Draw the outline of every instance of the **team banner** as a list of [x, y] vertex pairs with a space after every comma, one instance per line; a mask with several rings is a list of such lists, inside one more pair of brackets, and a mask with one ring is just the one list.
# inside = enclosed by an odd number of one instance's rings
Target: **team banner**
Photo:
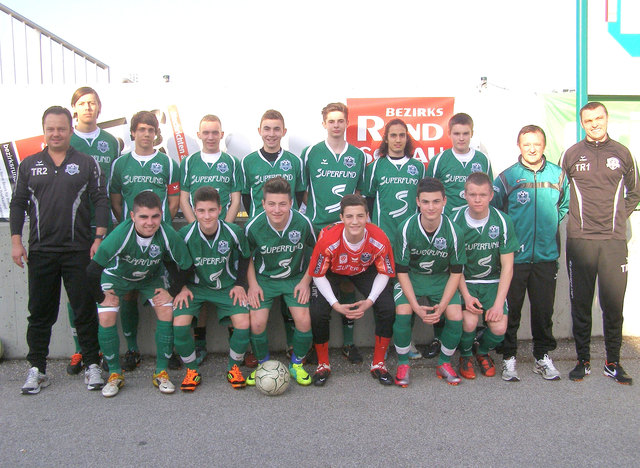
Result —
[[414, 97], [410, 98], [347, 98], [347, 104], [349, 111], [349, 125], [347, 129], [347, 142], [361, 149], [365, 153], [368, 164], [377, 157], [376, 152], [382, 141], [384, 134], [384, 127], [387, 122], [395, 118], [402, 119], [407, 125], [409, 134], [415, 142], [414, 157], [420, 160], [426, 165], [435, 155], [452, 146], [447, 129], [447, 123], [453, 114], [454, 104], [454, 97]]
[[44, 137], [41, 135], [25, 139], [11, 142], [1, 143], [3, 164], [0, 164], [0, 220], [8, 221], [9, 217], [9, 206], [15, 186], [20, 161], [30, 155], [41, 151], [44, 146]]

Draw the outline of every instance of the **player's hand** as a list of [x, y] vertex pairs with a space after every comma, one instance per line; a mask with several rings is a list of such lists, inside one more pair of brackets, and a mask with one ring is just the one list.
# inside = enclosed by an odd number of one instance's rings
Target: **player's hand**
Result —
[[230, 289], [229, 297], [233, 300], [233, 305], [239, 305], [243, 307], [246, 307], [248, 303], [247, 293], [243, 287], [239, 285], [237, 285]]
[[440, 320], [440, 318], [444, 313], [446, 309], [446, 306], [443, 307], [440, 303], [437, 304], [433, 306], [433, 312], [429, 315], [431, 316], [433, 321], [430, 323], [435, 323]]
[[485, 321], [488, 322], [497, 322], [501, 320], [504, 314], [503, 313], [503, 307], [498, 307], [500, 306], [493, 305], [491, 308], [486, 311], [485, 317]]
[[192, 292], [184, 285], [182, 289], [176, 296], [173, 301], [173, 308], [174, 310], [178, 309], [182, 309], [183, 307], [187, 308], [189, 304], [189, 301], [193, 300], [194, 297]]
[[173, 298], [168, 292], [168, 291], [162, 288], [158, 288], [154, 290], [155, 294], [152, 299], [152, 302], [155, 307], [162, 306], [166, 304], [173, 304]]
[[310, 292], [310, 287], [308, 283], [300, 281], [295, 287], [293, 292], [294, 296], [300, 304], [305, 304], [309, 302]]
[[469, 295], [466, 297], [464, 297], [464, 302], [465, 310], [477, 315], [483, 315], [484, 310], [480, 301], [474, 296]]
[[355, 303], [350, 306], [351, 312], [345, 316], [350, 319], [357, 319], [362, 317], [366, 311], [373, 306], [373, 301], [369, 298], [362, 300]]
[[13, 260], [15, 264], [24, 269], [23, 258], [24, 262], [28, 264], [28, 256], [26, 251], [24, 247], [21, 242], [19, 243], [12, 243], [12, 248], [11, 255]]
[[119, 299], [118, 297], [113, 290], [107, 290], [105, 291], [104, 292], [105, 297], [104, 299], [99, 305], [103, 307], [118, 307], [119, 305]]
[[352, 305], [348, 304], [342, 304], [338, 302], [336, 302], [336, 303], [332, 305], [332, 308], [339, 313], [346, 316], [351, 311], [350, 306]]
[[96, 238], [92, 244], [90, 250], [90, 259], [92, 259], [97, 251], [102, 241], [102, 239]]
[[440, 319], [434, 319], [434, 314], [431, 312], [434, 310], [434, 306], [418, 305], [417, 308], [412, 308], [413, 310], [418, 316], [425, 324], [431, 324], [435, 323]]
[[262, 288], [258, 285], [250, 286], [247, 294], [247, 298], [250, 306], [255, 309], [260, 309], [260, 301], [264, 301], [264, 294]]

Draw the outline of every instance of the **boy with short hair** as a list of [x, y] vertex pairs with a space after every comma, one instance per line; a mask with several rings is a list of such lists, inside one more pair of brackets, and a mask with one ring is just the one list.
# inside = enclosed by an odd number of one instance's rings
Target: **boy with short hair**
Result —
[[[346, 142], [345, 135], [348, 124], [348, 107], [341, 102], [330, 103], [322, 109], [323, 126], [327, 132], [327, 139], [303, 150], [304, 179], [308, 189], [306, 215], [311, 221], [317, 234], [326, 226], [340, 221], [340, 203], [343, 196], [358, 193], [363, 189], [366, 163], [366, 158], [361, 150]], [[362, 363], [362, 357], [353, 341], [354, 321], [342, 315], [344, 341], [343, 354], [353, 363]], [[357, 300], [352, 284], [348, 282], [341, 285], [341, 303], [353, 303]]]
[[[396, 317], [393, 329], [395, 345], [399, 363], [395, 380], [396, 385], [406, 387], [409, 383], [409, 370], [408, 357], [411, 335], [411, 315], [414, 311], [426, 324], [436, 324], [443, 314], [446, 318], [441, 337], [442, 344], [436, 372], [437, 377], [446, 380], [449, 385], [456, 385], [461, 381], [449, 362], [459, 344], [462, 333], [462, 312], [458, 287], [466, 259], [463, 231], [442, 213], [447, 201], [444, 186], [438, 179], [427, 177], [418, 184], [416, 201], [420, 212], [407, 219], [401, 226], [397, 250], [398, 283], [394, 287], [396, 310]], [[429, 305], [420, 304], [425, 297]]]
[[[310, 348], [312, 339], [311, 324], [309, 313], [309, 300], [311, 279], [307, 271], [308, 259], [306, 251], [315, 245], [316, 240], [311, 223], [305, 216], [292, 208], [291, 188], [288, 182], [280, 176], [269, 180], [264, 184], [262, 201], [263, 211], [246, 225], [246, 236], [253, 257], [248, 272], [249, 289], [248, 296], [251, 313], [251, 339], [253, 352], [260, 363], [269, 359], [269, 353], [266, 329], [269, 311], [274, 299], [278, 297], [288, 306], [295, 325], [292, 340], [291, 360], [289, 366], [290, 373], [297, 383], [304, 386], [311, 384], [311, 378], [303, 367], [302, 360]], [[255, 370], [247, 380], [247, 385], [255, 385]]]
[[[106, 397], [114, 397], [125, 382], [119, 360], [119, 339], [116, 324], [116, 320], [119, 309], [119, 298], [134, 290], [138, 291], [143, 300], [150, 302], [158, 318], [155, 335], [156, 347], [156, 367], [152, 382], [163, 393], [173, 393], [175, 389], [166, 370], [173, 346], [172, 306], [173, 296], [182, 288], [186, 272], [192, 265], [192, 260], [183, 241], [168, 223], [162, 222], [162, 204], [159, 197], [151, 191], [143, 191], [134, 197], [129, 219], [124, 221], [102, 242], [87, 269], [91, 293], [98, 304], [99, 329], [98, 338], [111, 374], [101, 393]], [[174, 280], [174, 284], [167, 290], [163, 275], [165, 266]]]
[[246, 384], [239, 367], [249, 344], [250, 322], [246, 292], [246, 274], [249, 261], [249, 248], [240, 226], [218, 219], [221, 211], [220, 195], [214, 187], [204, 186], [196, 190], [192, 198], [196, 220], [179, 231], [179, 235], [183, 238], [194, 261], [195, 276], [188, 281], [174, 300], [174, 317], [173, 321], [175, 349], [187, 367], [187, 372], [181, 387], [182, 391], [192, 391], [200, 384], [201, 378], [196, 357], [196, 344], [190, 330], [193, 317], [198, 317], [202, 306], [207, 303], [215, 304], [219, 321], [230, 321], [234, 328], [230, 341], [227, 379], [234, 389], [243, 388]]
[[[177, 212], [179, 205], [179, 167], [176, 161], [165, 154], [154, 149], [154, 143], [159, 131], [159, 124], [155, 113], [141, 110], [132, 117], [130, 128], [131, 136], [135, 146], [132, 151], [119, 157], [112, 165], [109, 185], [109, 189], [113, 213], [118, 221], [123, 221], [131, 210], [134, 198], [139, 193], [146, 190], [154, 192], [162, 201], [163, 220], [169, 224]], [[121, 319], [123, 332], [127, 341], [127, 350], [122, 364], [125, 370], [133, 370], [142, 362], [137, 342], [137, 332], [139, 317], [136, 293], [133, 293], [122, 298], [121, 307]]]
[[476, 375], [473, 368], [472, 350], [479, 315], [483, 316], [488, 328], [482, 334], [476, 356], [482, 374], [488, 377], [495, 376], [495, 366], [489, 352], [503, 341], [508, 321], [508, 308], [506, 299], [513, 273], [514, 253], [520, 248], [511, 218], [490, 205], [494, 193], [492, 182], [485, 173], [478, 172], [469, 175], [465, 184], [465, 198], [468, 203], [467, 207], [458, 211], [453, 220], [464, 231], [467, 262], [464, 268], [464, 275], [460, 282], [459, 289], [464, 302], [463, 315], [463, 331], [460, 343], [460, 360], [459, 371], [461, 376], [468, 379], [474, 379]]

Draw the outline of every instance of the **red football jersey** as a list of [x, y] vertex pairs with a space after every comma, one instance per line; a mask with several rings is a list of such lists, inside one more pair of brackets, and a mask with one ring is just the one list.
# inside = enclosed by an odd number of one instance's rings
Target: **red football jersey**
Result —
[[313, 251], [309, 267], [309, 274], [313, 277], [320, 277], [325, 275], [328, 270], [340, 275], [353, 276], [362, 273], [374, 263], [379, 273], [391, 277], [395, 277], [395, 266], [392, 249], [389, 240], [384, 232], [379, 227], [370, 223], [366, 224], [364, 241], [357, 251], [350, 250], [343, 237], [344, 223], [337, 223], [326, 227], [321, 231], [318, 241]]

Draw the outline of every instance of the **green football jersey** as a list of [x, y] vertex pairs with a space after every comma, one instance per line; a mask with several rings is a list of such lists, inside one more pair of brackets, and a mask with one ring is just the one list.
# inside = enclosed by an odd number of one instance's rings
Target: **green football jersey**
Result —
[[252, 254], [257, 275], [261, 275], [271, 278], [292, 278], [304, 273], [308, 265], [308, 256], [307, 248], [312, 249], [316, 242], [314, 231], [309, 219], [296, 210], [291, 210], [288, 222], [283, 231], [277, 231], [270, 223], [264, 211], [248, 223], [245, 229], [247, 240]]
[[285, 150], [281, 149], [280, 153], [275, 161], [271, 163], [265, 159], [259, 151], [254, 152], [243, 158], [241, 163], [243, 176], [243, 184], [242, 193], [251, 195], [251, 207], [245, 207], [248, 211], [249, 218], [252, 218], [263, 211], [262, 203], [263, 197], [263, 193], [262, 189], [265, 182], [270, 179], [279, 176], [288, 181], [291, 186], [291, 195], [294, 202], [294, 209], [297, 205], [295, 195], [296, 192], [303, 192], [307, 189], [303, 181], [302, 161], [299, 157]]
[[512, 221], [509, 216], [490, 206], [489, 216], [485, 224], [480, 227], [474, 227], [468, 223], [473, 220], [469, 216], [468, 207], [458, 211], [453, 220], [462, 229], [464, 234], [467, 262], [464, 268], [464, 275], [467, 283], [499, 283], [501, 264], [500, 255], [515, 252], [520, 248]]
[[442, 214], [440, 224], [434, 233], [430, 235], [425, 231], [420, 221], [421, 213], [417, 213], [401, 224], [399, 239], [397, 246], [396, 262], [400, 265], [409, 266], [409, 273], [411, 278], [421, 277], [418, 275], [434, 275], [448, 273], [450, 265], [464, 265], [466, 261], [464, 234], [461, 229], [446, 216]]
[[217, 290], [232, 287], [237, 279], [238, 266], [237, 262], [239, 257], [248, 258], [250, 253], [246, 238], [239, 226], [219, 220], [218, 228], [213, 239], [208, 239], [202, 232], [197, 221], [183, 227], [178, 233], [183, 237], [193, 261], [196, 270], [193, 283]]
[[182, 160], [180, 167], [180, 190], [190, 193], [189, 201], [193, 207], [193, 202], [192, 198], [195, 191], [202, 186], [210, 186], [214, 188], [219, 192], [221, 201], [221, 209], [220, 218], [224, 219], [230, 204], [232, 192], [241, 192], [242, 188], [242, 174], [240, 164], [236, 158], [226, 153], [222, 152], [218, 160], [212, 164], [207, 163], [202, 160], [201, 152], [197, 152]]
[[464, 194], [465, 183], [468, 175], [474, 172], [483, 172], [487, 174], [492, 182], [493, 180], [493, 174], [490, 162], [486, 155], [478, 151], [474, 150], [474, 154], [470, 161], [463, 163], [456, 157], [451, 149], [447, 149], [439, 154], [429, 162], [426, 172], [426, 176], [437, 178], [444, 184], [447, 201], [444, 212], [446, 215], [451, 216], [457, 211], [466, 205]]
[[133, 157], [132, 153], [128, 153], [118, 158], [112, 165], [109, 189], [110, 193], [121, 194], [123, 199], [123, 219], [127, 217], [133, 206], [133, 200], [138, 193], [148, 190], [157, 194], [162, 202], [163, 210], [163, 221], [171, 222], [168, 199], [169, 195], [178, 196], [180, 191], [179, 176], [179, 167], [177, 162], [163, 153], [156, 151], [155, 155], [144, 163], [140, 162]]
[[162, 261], [172, 261], [177, 264], [180, 269], [185, 270], [192, 266], [192, 261], [186, 246], [182, 239], [171, 226], [170, 224], [162, 222], [158, 230], [153, 236], [149, 245], [145, 247], [140, 244], [132, 219], [127, 218], [110, 233], [101, 244], [93, 258], [95, 262], [105, 268], [103, 275], [111, 276], [134, 282], [139, 282], [163, 275], [165, 268]]
[[314, 227], [318, 231], [328, 225], [339, 221], [340, 203], [342, 197], [363, 189], [366, 160], [363, 152], [354, 146], [347, 144], [342, 154], [335, 154], [324, 140], [316, 145], [306, 148], [303, 152], [304, 176], [309, 192], [306, 211], [306, 215], [311, 221]]
[[390, 240], [394, 243], [400, 224], [415, 213], [417, 209], [416, 198], [418, 181], [425, 177], [425, 167], [422, 162], [414, 158], [410, 158], [399, 166], [390, 161], [387, 156], [376, 160], [367, 166], [364, 187], [362, 194], [375, 199], [371, 221], [382, 229]]

